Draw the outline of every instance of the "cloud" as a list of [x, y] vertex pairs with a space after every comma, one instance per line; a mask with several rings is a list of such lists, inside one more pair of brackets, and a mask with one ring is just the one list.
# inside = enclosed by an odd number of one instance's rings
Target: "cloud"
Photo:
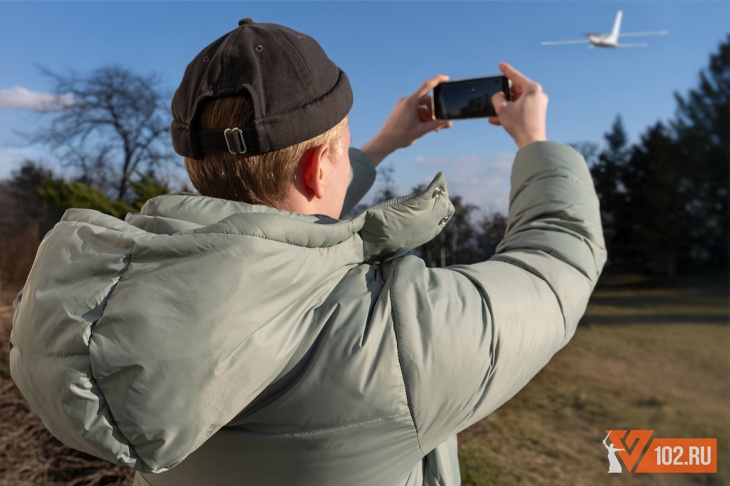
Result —
[[23, 110], [42, 111], [54, 111], [74, 103], [73, 94], [56, 95], [47, 93], [34, 92], [22, 87], [17, 86], [7, 89], [0, 89], [0, 108], [7, 108]]
[[463, 201], [476, 205], [486, 213], [500, 212], [506, 214], [508, 206], [510, 187], [510, 176], [515, 154], [510, 152], [489, 156], [466, 155], [451, 157], [429, 157], [419, 156], [413, 162], [418, 166], [432, 168], [443, 171], [447, 177], [450, 196], [461, 196]]

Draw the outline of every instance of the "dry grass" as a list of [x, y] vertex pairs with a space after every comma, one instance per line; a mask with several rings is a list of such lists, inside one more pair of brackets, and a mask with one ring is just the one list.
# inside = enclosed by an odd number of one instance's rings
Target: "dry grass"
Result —
[[[526, 388], [497, 412], [460, 435], [460, 455], [465, 485], [531, 484], [536, 485], [569, 484], [573, 485], [614, 484], [660, 484], [665, 485], [730, 484], [730, 352], [730, 302], [727, 285], [720, 283], [710, 284], [694, 282], [689, 286], [659, 286], [641, 285], [599, 288], [575, 337]], [[634, 474], [608, 475], [606, 453], [601, 443], [607, 429], [653, 429], [655, 437], [718, 437], [718, 474]]]
[[21, 232], [12, 234], [0, 234], [0, 297], [7, 298], [7, 293], [12, 293], [22, 287], [33, 263], [41, 238], [38, 225], [31, 225]]

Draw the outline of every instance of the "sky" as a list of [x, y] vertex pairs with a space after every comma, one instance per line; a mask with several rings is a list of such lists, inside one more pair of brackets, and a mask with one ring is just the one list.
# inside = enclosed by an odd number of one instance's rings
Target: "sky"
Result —
[[[102, 66], [119, 65], [143, 75], [158, 74], [164, 89], [174, 93], [188, 62], [206, 45], [237, 26], [238, 20], [250, 16], [256, 21], [280, 23], [316, 38], [332, 60], [348, 73], [356, 97], [349, 119], [353, 146], [361, 146], [377, 133], [398, 99], [414, 92], [426, 79], [441, 73], [455, 79], [498, 74], [497, 62], [506, 61], [540, 84], [548, 95], [548, 138], [563, 143], [593, 142], [601, 145], [617, 116], [621, 117], [631, 143], [636, 143], [649, 126], [672, 119], [676, 109], [675, 92], [683, 96], [698, 85], [699, 75], [730, 31], [730, 1], [678, 1], [400, 1], [265, 1], [228, 2], [172, 1], [45, 2], [0, 0], [0, 180], [8, 177], [26, 159], [38, 160], [63, 173], [45, 146], [28, 143], [27, 133], [36, 133], [49, 115], [38, 111], [39, 102], [51, 100], [52, 82], [41, 70], [88, 73]], [[483, 212], [506, 211], [509, 191], [509, 174], [517, 147], [504, 130], [481, 120], [456, 121], [450, 129], [427, 135], [411, 146], [393, 153], [384, 163], [391, 168], [396, 191], [404, 195], [442, 170], [447, 175], [450, 193], [480, 207]], [[647, 48], [615, 49], [591, 49], [583, 45], [543, 46], [542, 41], [581, 39], [586, 32], [610, 32], [618, 10], [623, 10], [622, 33], [667, 30], [669, 35], [626, 39], [625, 42], [647, 42]]]

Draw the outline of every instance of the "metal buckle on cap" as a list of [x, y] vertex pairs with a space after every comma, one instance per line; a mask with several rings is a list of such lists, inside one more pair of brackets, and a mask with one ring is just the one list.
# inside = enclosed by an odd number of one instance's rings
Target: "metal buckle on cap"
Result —
[[224, 130], [224, 136], [226, 141], [227, 147], [230, 153], [236, 155], [245, 154], [247, 151], [247, 147], [244, 138], [242, 130], [239, 128], [228, 128]]

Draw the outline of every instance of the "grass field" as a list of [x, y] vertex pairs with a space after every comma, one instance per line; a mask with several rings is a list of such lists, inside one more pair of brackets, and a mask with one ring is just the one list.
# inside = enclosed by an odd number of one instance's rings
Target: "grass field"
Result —
[[[596, 291], [575, 337], [524, 390], [500, 409], [459, 436], [463, 485], [532, 485], [659, 484], [663, 485], [730, 484], [730, 291], [726, 282], [708, 281], [657, 283], [624, 277], [605, 280]], [[0, 405], [0, 485], [131, 484], [129, 472], [108, 467], [81, 454], [71, 452], [49, 437], [36, 417], [28, 411], [8, 377], [7, 342], [10, 327], [11, 307], [4, 305], [0, 307]], [[607, 474], [608, 460], [601, 442], [607, 429], [653, 429], [655, 437], [710, 437], [718, 439], [718, 474]]]
[[[614, 286], [609, 280], [595, 291], [585, 317], [574, 338], [516, 397], [492, 415], [460, 435], [460, 455], [464, 485], [529, 484], [533, 485], [658, 484], [665, 485], [730, 484], [730, 294], [726, 284], [705, 282], [657, 284], [646, 281]], [[718, 439], [718, 474], [608, 474], [607, 454], [601, 443], [609, 429], [652, 429], [655, 438], [706, 437]]]

